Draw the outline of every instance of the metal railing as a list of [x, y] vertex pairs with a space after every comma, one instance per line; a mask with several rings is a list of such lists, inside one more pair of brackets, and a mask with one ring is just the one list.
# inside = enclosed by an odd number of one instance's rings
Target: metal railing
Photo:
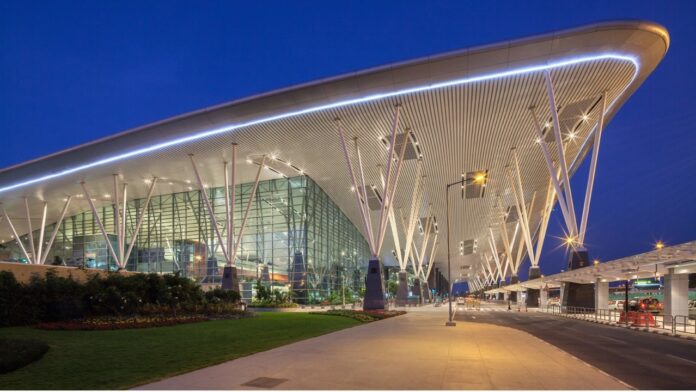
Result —
[[696, 334], [696, 321], [692, 320], [687, 316], [681, 315], [674, 316], [668, 315], [659, 315], [643, 311], [630, 311], [626, 314], [623, 310], [607, 309], [598, 309], [567, 306], [563, 306], [556, 304], [552, 304], [540, 309], [541, 311], [564, 317], [590, 321], [601, 322], [613, 325], [639, 327], [649, 330], [656, 330], [665, 331], [673, 335], [682, 334], [688, 334], [692, 335]]

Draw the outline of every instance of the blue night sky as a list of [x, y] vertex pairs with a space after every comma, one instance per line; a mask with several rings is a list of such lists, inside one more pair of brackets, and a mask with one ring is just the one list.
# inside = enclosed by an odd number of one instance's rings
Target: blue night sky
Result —
[[[14, 1], [0, 1], [0, 130], [4, 144], [0, 158], [1, 168], [163, 118], [269, 90], [388, 63], [603, 21], [621, 19], [643, 19], [661, 23], [670, 31], [672, 42], [666, 58], [611, 122], [603, 139], [586, 243], [593, 258], [608, 260], [649, 250], [658, 238], [671, 245], [696, 239], [696, 85], [692, 67], [696, 62], [696, 1], [670, 2], [648, 1], [458, 1], [454, 2], [366, 1], [344, 2], [120, 1], [106, 2]], [[548, 238], [541, 264], [543, 273], [549, 274], [565, 268], [566, 257], [558, 239]], [[588, 159], [573, 180], [574, 189], [584, 189]], [[552, 216], [550, 236], [563, 235], [559, 211]], [[575, 192], [578, 205], [584, 192]], [[522, 265], [522, 278], [526, 276], [527, 265]]]

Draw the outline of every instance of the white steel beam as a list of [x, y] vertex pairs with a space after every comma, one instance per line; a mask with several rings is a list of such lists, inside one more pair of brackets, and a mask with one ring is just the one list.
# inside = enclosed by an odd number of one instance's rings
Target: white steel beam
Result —
[[[513, 149], [513, 156], [516, 181], [513, 181], [510, 171], [508, 171], [508, 179], [510, 180], [517, 205], [518, 212], [521, 212], [522, 228], [530, 261], [535, 260], [535, 256], [532, 242], [531, 229], [531, 223], [529, 217], [531, 214], [527, 212], [526, 202], [524, 195], [524, 190], [522, 185], [521, 172], [518, 157], [515, 149]], [[533, 193], [530, 209], [532, 209], [534, 205], [536, 193]]]
[[48, 202], [44, 201], [43, 205], [41, 227], [39, 237], [38, 249], [37, 253], [34, 257], [34, 264], [42, 264], [44, 247], [43, 249], [46, 222], [47, 212], [47, 203]]
[[489, 236], [488, 240], [490, 249], [498, 270], [498, 275], [499, 279], [504, 279], [506, 271], [503, 271], [501, 263], [499, 257], [495, 241], [495, 237], [493, 231], [491, 227], [489, 227]]
[[416, 168], [416, 179], [412, 195], [408, 223], [409, 224], [405, 225], [403, 215], [400, 210], [402, 225], [406, 234], [405, 252], [403, 257], [406, 264], [410, 259], [415, 270], [415, 262], [410, 257], [412, 250], [413, 237], [415, 233], [415, 229], [421, 206], [423, 197], [423, 188], [422, 190], [423, 179], [421, 175], [422, 167], [422, 163], [419, 161]]
[[[389, 187], [388, 196], [388, 201], [383, 198], [383, 205], [386, 203], [387, 212], [393, 209], [393, 204], [392, 202], [394, 198], [400, 175], [403, 165], [407, 143], [410, 133], [408, 129], [405, 135], [405, 139], [402, 145], [398, 158], [396, 170], [391, 185], [387, 182]], [[380, 222], [379, 240], [377, 247], [378, 253], [380, 252], [383, 244], [386, 230], [385, 223], [386, 225], [386, 216], [383, 216], [384, 222]]]
[[230, 258], [228, 252], [228, 251], [224, 245], [224, 241], [219, 228], [217, 222], [208, 194], [201, 177], [196, 164], [193, 154], [189, 154], [189, 156], [200, 191], [209, 215], [210, 222], [213, 227], [224, 257], [226, 262], [229, 262]]
[[37, 256], [35, 247], [35, 243], [33, 235], [33, 231], [30, 212], [29, 210], [28, 199], [27, 197], [24, 197], [24, 201], [26, 217], [28, 228], [28, 232], [27, 236], [32, 254], [32, 258], [28, 258], [31, 264], [36, 264]]
[[607, 92], [604, 91], [601, 98], [602, 104], [597, 125], [594, 132], [594, 141], [591, 158], [588, 180], [585, 195], [580, 227], [579, 238], [580, 244], [584, 244], [590, 205], [596, 171], [601, 138], [604, 126], [604, 116], [606, 109], [606, 101]]
[[260, 166], [256, 174], [254, 184], [252, 187], [251, 194], [244, 213], [240, 227], [240, 230], [236, 238], [237, 239], [231, 258], [233, 261], [235, 259], [241, 244], [241, 240], [244, 232], [248, 217], [249, 212], [252, 204], [255, 199], [256, 193], [260, 179], [260, 175], [265, 165], [266, 156], [264, 155]]
[[423, 280], [427, 281], [434, 263], [435, 253], [437, 249], [439, 243], [438, 242], [438, 234], [436, 231], [433, 241], [430, 254], [428, 258], [426, 271], [423, 275]]
[[[230, 243], [231, 239], [232, 223], [230, 203], [230, 195], [229, 172], [229, 164], [225, 161], [223, 164], [224, 186], [225, 202], [225, 211], [226, 215], [225, 230], [225, 247], [229, 250], [232, 248]], [[229, 266], [232, 264], [232, 260], [229, 257], [226, 261], [226, 265]]]
[[552, 115], [554, 134], [556, 139], [556, 143], [558, 155], [559, 165], [564, 183], [564, 188], [566, 199], [568, 212], [570, 216], [572, 224], [572, 227], [569, 228], [573, 237], [577, 237], [578, 233], [574, 204], [568, 170], [565, 158], [563, 143], [560, 127], [560, 122], [558, 116], [557, 105], [551, 77], [549, 72], [545, 71], [544, 73], [550, 109]]
[[92, 200], [91, 196], [88, 191], [85, 185], [84, 181], [80, 183], [83, 190], [84, 195], [87, 200], [91, 210], [102, 234], [107, 244], [107, 246], [112, 256], [116, 262], [120, 265], [119, 258], [110, 241], [107, 233]]
[[[400, 114], [400, 105], [396, 105], [391, 130], [390, 141], [387, 158], [386, 169], [386, 184], [385, 195], [383, 195], [379, 217], [379, 222], [377, 234], [375, 251], [377, 257], [381, 249], [382, 235], [384, 223], [383, 222], [386, 215], [385, 209], [388, 208], [390, 191], [392, 183], [391, 179], [392, 177], [392, 166], [397, 132]], [[399, 160], [398, 165], [401, 165], [402, 160]]]
[[[398, 231], [398, 226], [396, 222], [394, 209], [389, 209], [388, 221], [391, 231], [394, 243], [395, 248], [394, 252], [400, 267], [400, 271], [405, 271], [406, 267], [406, 263], [404, 259], [403, 254], [401, 247], [401, 243], [400, 238]], [[380, 172], [380, 176], [381, 184], [383, 189], [386, 187], [384, 175], [381, 164], [378, 166]], [[361, 188], [364, 189], [364, 186]]]
[[[237, 151], [238, 143], [232, 143], [232, 151], [231, 174], [231, 191], [229, 215], [228, 249], [231, 249], [236, 246], [235, 225], [236, 192], [237, 170]], [[233, 266], [236, 262], [235, 258], [236, 256], [236, 251], [234, 256], [230, 261]]]
[[363, 223], [366, 237], [367, 237], [371, 252], [373, 257], [377, 257], [376, 249], [371, 229], [371, 224], [368, 217], [365, 212], [367, 200], [360, 196], [361, 193], [357, 182], [349, 152], [346, 146], [343, 128], [339, 118], [335, 120], [337, 130], [346, 162], [353, 186], [354, 191]]
[[43, 253], [39, 264], [45, 264], [46, 259], [49, 252], [53, 244], [64, 218], [70, 203], [72, 199], [72, 196], [68, 196], [62, 209], [58, 220], [56, 223], [49, 240]]
[[128, 184], [123, 182], [123, 192], [121, 214], [122, 214], [121, 225], [119, 233], [119, 237], [121, 238], [119, 253], [120, 252], [121, 261], [121, 265], [118, 267], [125, 269], [127, 262], [127, 258], [125, 258], [126, 229], [127, 221], [127, 190]]
[[572, 223], [568, 209], [566, 204], [566, 200], [563, 194], [562, 189], [547, 146], [543, 139], [544, 139], [544, 135], [533, 108], [530, 108], [538, 138], [551, 180], [555, 190], [564, 220], [569, 231], [572, 231]]
[[21, 238], [18, 234], [12, 222], [12, 221], [7, 213], [3, 207], [3, 213], [6, 221], [7, 221], [10, 228], [22, 252], [26, 258], [30, 263], [32, 263], [32, 259], [29, 255], [24, 245], [21, 240]]
[[[365, 178], [364, 173], [364, 168], [362, 160], [362, 156], [360, 150], [357, 137], [354, 137], [355, 154], [358, 160], [358, 167], [360, 175], [360, 187], [355, 189], [355, 192], [361, 192], [363, 200], [362, 206], [367, 223], [368, 234], [372, 242], [374, 242], [374, 232], [373, 234], [371, 215], [369, 207], [367, 203], [367, 190]], [[383, 184], [383, 189], [386, 189], [386, 185]]]
[[123, 254], [122, 255], [121, 246], [122, 239], [121, 234], [121, 224], [120, 201], [118, 185], [118, 174], [113, 174], [112, 177], [113, 182], [114, 212], [114, 231], [117, 237], [117, 251], [118, 257], [115, 257], [117, 264], [120, 266]]
[[[145, 216], [147, 215], [148, 210], [152, 195], [158, 178], [154, 177], [151, 181], [150, 185], [145, 201], [142, 211], [140, 211], [140, 215], [137, 219], [136, 227], [131, 236], [129, 246], [125, 254], [120, 267], [121, 268], [125, 269], [131, 253], [136, 241]], [[126, 212], [125, 208], [123, 211]]]

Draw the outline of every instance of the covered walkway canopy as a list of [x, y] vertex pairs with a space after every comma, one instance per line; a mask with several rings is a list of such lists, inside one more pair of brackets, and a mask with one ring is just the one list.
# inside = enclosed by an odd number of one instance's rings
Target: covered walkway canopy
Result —
[[555, 288], [564, 282], [571, 282], [585, 284], [594, 283], [598, 280], [605, 282], [661, 277], [667, 275], [672, 268], [674, 273], [681, 274], [696, 273], [696, 240], [684, 243], [666, 247], [648, 252], [605, 262], [601, 262], [590, 266], [513, 284], [485, 291], [486, 294], [494, 294], [507, 292], [523, 291], [527, 289]]

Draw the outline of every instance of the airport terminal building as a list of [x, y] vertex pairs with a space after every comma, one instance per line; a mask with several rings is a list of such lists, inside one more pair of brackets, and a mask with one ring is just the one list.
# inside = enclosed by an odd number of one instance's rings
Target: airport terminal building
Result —
[[[669, 36], [662, 26], [645, 22], [612, 22], [422, 58], [274, 91], [174, 117], [1, 170], [0, 261], [36, 264], [64, 263], [69, 266], [162, 273], [178, 272], [206, 284], [222, 284], [227, 267], [234, 266], [243, 292], [259, 281], [303, 293], [306, 299], [323, 299], [340, 289], [356, 296], [370, 281], [370, 273], [384, 274], [369, 261], [377, 261], [409, 276], [408, 285], [429, 283], [430, 288], [447, 287], [446, 281], [467, 281], [473, 290], [515, 281], [525, 259], [537, 273], [551, 210], [560, 208], [573, 250], [569, 269], [582, 267], [588, 260], [584, 240], [597, 164], [616, 164], [598, 158], [602, 133], [619, 109], [655, 69], [669, 48]], [[588, 186], [571, 192], [569, 179], [585, 159], [591, 160]]]

